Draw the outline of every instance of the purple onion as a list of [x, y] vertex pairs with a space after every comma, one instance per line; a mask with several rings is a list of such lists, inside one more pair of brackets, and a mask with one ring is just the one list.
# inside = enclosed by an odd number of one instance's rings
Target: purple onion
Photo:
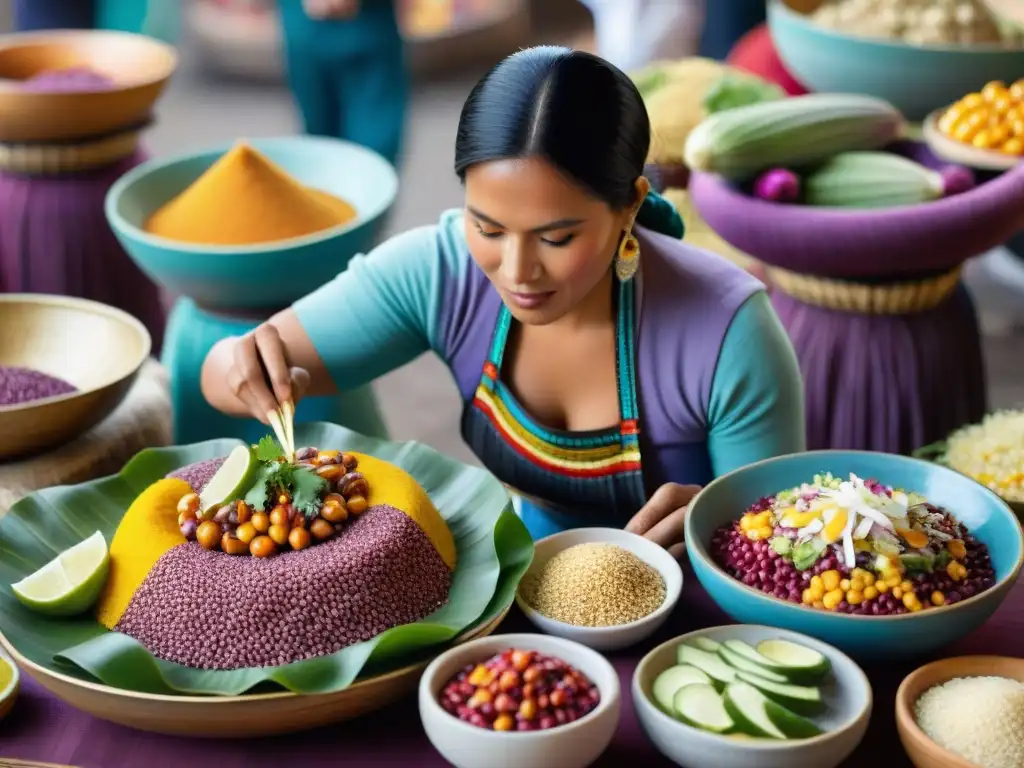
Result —
[[790, 170], [782, 168], [774, 168], [763, 173], [756, 179], [753, 189], [755, 198], [771, 202], [784, 203], [793, 203], [799, 199], [801, 191], [800, 178]]
[[943, 193], [946, 198], [972, 190], [976, 185], [976, 180], [974, 172], [970, 169], [964, 166], [956, 165], [946, 165], [939, 171], [943, 184]]

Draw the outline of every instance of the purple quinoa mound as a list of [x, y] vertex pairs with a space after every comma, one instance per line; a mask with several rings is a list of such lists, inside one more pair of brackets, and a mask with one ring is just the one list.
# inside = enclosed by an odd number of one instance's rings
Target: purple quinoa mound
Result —
[[78, 391], [76, 387], [63, 380], [32, 369], [9, 366], [0, 366], [0, 407], [17, 405], [41, 399], [74, 393]]
[[188, 483], [195, 493], [201, 493], [212, 478], [224, 463], [225, 457], [220, 457], [199, 462], [188, 465], [168, 474], [167, 478], [183, 480]]
[[136, 592], [115, 630], [141, 641], [156, 657], [195, 668], [220, 670], [281, 665], [328, 654], [372, 638], [390, 628], [422, 620], [446, 603], [452, 575], [424, 533], [408, 515], [389, 506], [379, 504], [363, 513], [336, 538], [301, 551], [285, 552], [272, 558], [236, 557], [204, 549], [195, 542], [176, 546], [162, 556]]

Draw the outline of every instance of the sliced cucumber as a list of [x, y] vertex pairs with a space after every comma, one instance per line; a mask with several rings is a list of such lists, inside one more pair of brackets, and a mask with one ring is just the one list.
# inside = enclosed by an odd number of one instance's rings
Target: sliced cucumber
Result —
[[745, 659], [761, 668], [782, 676], [786, 676], [786, 670], [785, 666], [777, 663], [759, 653], [754, 647], [738, 639], [728, 639], [722, 645], [738, 656]]
[[735, 723], [738, 729], [749, 735], [779, 739], [797, 739], [810, 738], [823, 733], [814, 723], [771, 700], [753, 686], [741, 680], [730, 684], [725, 691], [723, 699], [726, 710]]
[[743, 671], [738, 671], [737, 679], [753, 686], [771, 699], [798, 714], [805, 715], [816, 715], [825, 709], [820, 690], [816, 687], [802, 686], [785, 683], [779, 683], [768, 680], [757, 674], [753, 674]]
[[734, 682], [727, 686], [724, 693], [723, 702], [728, 715], [732, 718], [739, 730], [751, 736], [762, 737], [784, 740], [788, 737], [767, 714], [766, 706], [771, 702], [754, 687], [742, 682]]
[[693, 646], [705, 651], [712, 653], [717, 653], [722, 644], [706, 636], [699, 636], [690, 641]]
[[652, 698], [667, 714], [674, 715], [674, 699], [676, 692], [688, 685], [698, 684], [712, 685], [712, 680], [708, 675], [697, 668], [687, 664], [671, 667], [660, 673], [654, 681], [652, 687]]
[[688, 685], [677, 691], [674, 697], [674, 710], [677, 717], [686, 724], [712, 733], [723, 734], [734, 730], [736, 724], [727, 712], [721, 696], [712, 685], [698, 683]]
[[784, 669], [782, 673], [795, 680], [812, 681], [820, 679], [830, 672], [831, 666], [829, 659], [822, 654], [814, 650], [790, 641], [779, 639], [770, 639], [759, 642], [755, 650], [762, 656], [770, 660], [778, 666]]
[[721, 689], [736, 679], [736, 671], [715, 654], [683, 643], [677, 650], [677, 661], [681, 664], [688, 664], [698, 668], [710, 677], [716, 688]]
[[741, 656], [727, 646], [723, 645], [718, 649], [718, 655], [728, 664], [738, 671], [744, 671], [761, 677], [767, 680], [782, 684], [787, 684], [791, 682], [786, 676], [773, 672]]

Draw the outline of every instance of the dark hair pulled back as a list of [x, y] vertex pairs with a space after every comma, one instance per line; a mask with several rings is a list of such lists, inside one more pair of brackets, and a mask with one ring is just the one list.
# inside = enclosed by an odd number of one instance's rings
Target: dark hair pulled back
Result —
[[[462, 180], [470, 166], [489, 161], [528, 157], [542, 157], [616, 211], [635, 204], [635, 183], [643, 171], [650, 144], [650, 122], [642, 97], [630, 78], [608, 62], [590, 54], [561, 47], [543, 46], [523, 50], [504, 59], [477, 83], [466, 100], [461, 113], [455, 147], [455, 171]], [[683, 233], [682, 221], [674, 207], [654, 192], [649, 193], [637, 215], [638, 224], [679, 238]]]

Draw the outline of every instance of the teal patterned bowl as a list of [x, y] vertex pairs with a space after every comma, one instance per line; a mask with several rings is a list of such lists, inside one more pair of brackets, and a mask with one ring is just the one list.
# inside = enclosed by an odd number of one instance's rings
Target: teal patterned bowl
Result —
[[[898, 455], [857, 451], [827, 450], [782, 456], [752, 464], [711, 481], [691, 503], [685, 522], [686, 549], [697, 578], [718, 606], [737, 622], [772, 626], [803, 633], [818, 638], [861, 660], [907, 657], [928, 653], [957, 641], [982, 625], [996, 610], [1012, 588], [1024, 564], [1024, 534], [1014, 513], [998, 496], [970, 478], [940, 465]], [[866, 616], [835, 613], [786, 602], [751, 588], [727, 574], [711, 559], [710, 546], [715, 530], [738, 519], [756, 500], [811, 480], [815, 474], [827, 472], [842, 478], [851, 474], [924, 495], [931, 502], [946, 508], [988, 547], [995, 572], [996, 585], [982, 593], [952, 605], [895, 616]]]
[[151, 160], [128, 172], [109, 190], [105, 205], [107, 218], [123, 248], [152, 280], [173, 294], [187, 296], [206, 308], [235, 309], [270, 309], [286, 306], [334, 278], [355, 254], [368, 251], [376, 241], [383, 218], [392, 205], [399, 189], [395, 168], [377, 153], [352, 143], [320, 137], [298, 136], [253, 140], [248, 143], [304, 185], [330, 193], [349, 202], [357, 210], [357, 217], [349, 223], [304, 237], [263, 244], [239, 246], [207, 246], [180, 242], [149, 234], [142, 228], [150, 215], [189, 186], [232, 146], [227, 145], [191, 155]]
[[[853, 36], [821, 26], [783, 0], [769, 0], [768, 23], [777, 53], [793, 76], [810, 90], [817, 92], [862, 93], [885, 99], [901, 110], [908, 119], [920, 122], [930, 113], [980, 89], [991, 80], [1015, 81], [1024, 71], [1024, 48], [1010, 48], [993, 45], [914, 46], [900, 41]], [[811, 5], [803, 0], [800, 8]]]

